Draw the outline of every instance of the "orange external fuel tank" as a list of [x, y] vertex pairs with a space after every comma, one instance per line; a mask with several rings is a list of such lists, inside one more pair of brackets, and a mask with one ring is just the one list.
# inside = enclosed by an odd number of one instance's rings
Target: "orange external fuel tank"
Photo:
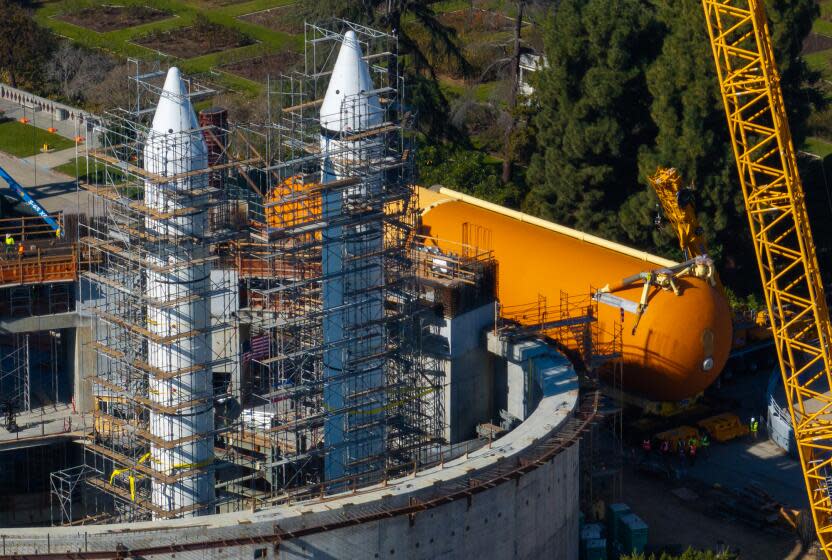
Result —
[[[590, 289], [620, 284], [623, 278], [676, 264], [664, 259], [445, 189], [436, 192], [420, 189], [423, 233], [439, 240], [480, 245], [481, 249], [492, 249], [498, 263], [499, 296], [502, 306], [523, 305], [538, 301], [541, 295], [549, 302], [559, 302], [562, 290], [571, 296], [588, 295]], [[654, 288], [636, 331], [632, 334], [637, 314], [603, 302], [597, 305], [600, 327], [611, 332], [611, 323], [623, 321], [624, 386], [627, 391], [655, 401], [677, 401], [693, 397], [709, 386], [721, 372], [730, 352], [732, 337], [731, 312], [724, 294], [705, 280], [689, 276], [678, 278], [680, 294]], [[641, 299], [641, 283], [614, 292], [631, 310]], [[470, 237], [472, 231], [479, 232], [480, 244]], [[470, 233], [463, 239], [463, 227]]]

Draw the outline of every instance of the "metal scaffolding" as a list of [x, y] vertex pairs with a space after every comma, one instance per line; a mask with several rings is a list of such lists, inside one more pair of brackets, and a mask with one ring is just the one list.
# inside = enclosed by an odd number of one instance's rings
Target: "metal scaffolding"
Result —
[[29, 345], [29, 334], [16, 334], [9, 337], [12, 344], [10, 351], [5, 352], [0, 364], [0, 398], [8, 409], [20, 412], [29, 412], [31, 408], [31, 379]]
[[[327, 27], [306, 24], [306, 70], [270, 84], [269, 111], [273, 121], [269, 143], [277, 162], [265, 169], [268, 187], [262, 206], [249, 207], [251, 216], [259, 223], [252, 235], [257, 242], [235, 246], [243, 286], [242, 311], [252, 327], [243, 359], [244, 403], [247, 433], [223, 436], [224, 445], [234, 448], [241, 462], [262, 461], [268, 470], [270, 499], [284, 492], [325, 481], [327, 490], [358, 486], [380, 480], [398, 471], [413, 468], [421, 449], [437, 440], [439, 416], [432, 412], [440, 382], [426, 375], [428, 357], [419, 349], [420, 314], [411, 249], [417, 209], [411, 178], [412, 156], [405, 136], [410, 117], [403, 113], [403, 91], [398, 69], [396, 37], [343, 21], [336, 21]], [[374, 89], [343, 100], [340, 119], [343, 123], [367, 106], [360, 96], [377, 98], [375, 125], [359, 131], [340, 125], [326, 154], [322, 153], [321, 107], [335, 60], [349, 30], [355, 33], [370, 69]], [[342, 296], [337, 306], [328, 305], [326, 293], [339, 283]], [[332, 181], [322, 182], [326, 160], [335, 161]], [[343, 329], [334, 338], [326, 326], [336, 321]], [[256, 436], [264, 428], [267, 435], [261, 442]]]
[[[91, 194], [88, 223], [80, 224], [80, 247], [91, 263], [81, 276], [81, 307], [94, 317], [96, 368], [90, 377], [94, 394], [94, 435], [86, 442], [84, 469], [54, 473], [53, 496], [62, 524], [166, 518], [237, 509], [365, 485], [415, 469], [442, 437], [442, 379], [421, 341], [426, 327], [414, 259], [417, 209], [411, 174], [413, 159], [406, 133], [411, 117], [405, 112], [396, 37], [337, 19], [327, 26], [306, 25], [306, 71], [269, 82], [269, 122], [247, 125], [215, 119], [183, 134], [183, 145], [200, 135], [208, 147], [208, 167], [172, 175], [156, 173], [163, 163], [147, 161], [153, 110], [162, 95], [163, 71], [137, 68], [130, 80], [132, 106], [87, 123], [86, 181], [79, 186]], [[338, 161], [338, 179], [323, 183], [320, 105], [346, 31], [355, 32], [374, 81], [371, 94], [379, 99], [380, 122], [367, 130], [341, 130], [327, 156]], [[182, 507], [161, 507], [156, 488], [189, 488], [188, 481], [207, 476], [213, 483], [213, 498]], [[204, 264], [210, 281], [186, 294], [153, 288], [163, 279]], [[210, 346], [210, 360], [155, 366], [161, 348], [178, 348], [186, 342]], [[214, 417], [209, 430], [159, 434], [158, 418], [185, 418], [209, 409]], [[170, 464], [158, 460], [159, 450], [179, 449], [195, 441], [211, 442], [212, 459]], [[177, 312], [197, 306], [210, 308], [210, 322], [197, 328], [168, 319]], [[79, 520], [69, 507], [79, 484], [97, 494]], [[200, 212], [209, 216], [204, 233], [184, 231], [181, 224]], [[343, 300], [338, 306], [325, 305], [323, 293], [337, 281]], [[207, 370], [213, 382], [197, 391], [184, 382]], [[336, 319], [347, 325], [340, 337], [326, 335], [325, 323]], [[339, 359], [339, 375], [326, 374], [325, 355]], [[206, 95], [210, 91], [190, 81], [188, 98]], [[165, 190], [170, 207], [162, 208], [149, 194]], [[344, 107], [361, 105], [357, 99], [346, 99]], [[160, 316], [169, 328], [159, 329]], [[343, 268], [329, 271], [335, 261]]]
[[[260, 161], [254, 147], [259, 138], [248, 130], [222, 131], [210, 125], [165, 136], [164, 161], [150, 161], [157, 153], [147, 148], [154, 140], [149, 121], [160, 98], [172, 94], [161, 89], [158, 71], [139, 73], [129, 79], [135, 106], [106, 115], [100, 122], [87, 122], [86, 181], [79, 185], [90, 193], [89, 223], [80, 226], [80, 244], [94, 262], [81, 276], [81, 306], [94, 317], [96, 370], [92, 377], [94, 400], [94, 438], [85, 445], [87, 471], [102, 474], [85, 478], [85, 482], [112, 497], [114, 519], [166, 518], [213, 512], [215, 503], [195, 496], [200, 480], [209, 480], [212, 494], [215, 471], [223, 466], [222, 456], [213, 454], [216, 431], [233, 428], [234, 422], [215, 422], [215, 403], [231, 397], [238, 361], [235, 272], [216, 266], [221, 260], [223, 246], [245, 235], [245, 212], [224, 188], [226, 181], [241, 181], [249, 166]], [[189, 161], [170, 161], [189, 157], [187, 146], [220, 136], [224, 137], [224, 162], [210, 161], [208, 167], [191, 170]], [[189, 98], [202, 91], [197, 84], [190, 84]], [[190, 169], [172, 175], [156, 169]], [[222, 181], [208, 181], [209, 175], [222, 177]], [[195, 458], [197, 448], [208, 451]]]
[[587, 512], [599, 497], [609, 502], [621, 499], [623, 484], [623, 352], [622, 323], [616, 322], [603, 326], [598, 320], [598, 301], [592, 295], [598, 292], [591, 286], [585, 295], [571, 295], [561, 291], [558, 303], [551, 306], [543, 296], [537, 302], [502, 308], [498, 328], [514, 334], [544, 336], [556, 342], [570, 357], [577, 370], [582, 374], [582, 387], [603, 394], [601, 412], [605, 422], [597, 422], [588, 427], [581, 448], [581, 491], [582, 506]]

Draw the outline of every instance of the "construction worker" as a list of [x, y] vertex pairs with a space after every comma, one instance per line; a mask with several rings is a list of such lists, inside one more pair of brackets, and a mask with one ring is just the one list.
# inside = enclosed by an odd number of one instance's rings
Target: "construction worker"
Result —
[[749, 424], [750, 433], [752, 437], [752, 439], [756, 440], [758, 435], [758, 432], [759, 424], [756, 418], [752, 417]]
[[649, 455], [651, 451], [652, 447], [652, 446], [651, 442], [649, 438], [647, 438], [643, 440], [642, 444], [642, 448], [645, 454], [645, 455]]
[[24, 246], [22, 242], [20, 242], [17, 249], [18, 257], [21, 258], [24, 256], [24, 250], [25, 252]]
[[663, 440], [661, 443], [660, 448], [662, 455], [666, 456], [669, 454], [670, 448], [669, 442], [667, 440]]
[[703, 434], [700, 441], [700, 445], [702, 452], [703, 455], [706, 455], [708, 452], [710, 444], [710, 441], [707, 433], [706, 433], [704, 434]]
[[13, 250], [15, 244], [14, 239], [12, 235], [6, 232], [5, 237], [5, 245], [7, 258]]

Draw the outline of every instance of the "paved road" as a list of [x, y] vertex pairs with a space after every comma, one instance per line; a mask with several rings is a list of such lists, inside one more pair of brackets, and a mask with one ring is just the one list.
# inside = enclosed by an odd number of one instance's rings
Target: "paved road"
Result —
[[45, 153], [40, 153], [23, 159], [28, 163], [46, 169], [51, 169], [72, 161], [78, 156], [84, 153], [77, 148], [73, 147], [64, 150]]
[[694, 466], [687, 468], [687, 475], [709, 484], [718, 484], [724, 487], [741, 489], [752, 483], [756, 483], [774, 498], [785, 505], [798, 508], [808, 508], [808, 501], [799, 463], [790, 457], [772, 442], [763, 437], [757, 442], [746, 438], [723, 444], [714, 443], [710, 448], [708, 457], [700, 457]]
[[[0, 165], [19, 183], [49, 212], [85, 213], [89, 215], [95, 214], [89, 194], [83, 190], [79, 192], [73, 178], [67, 176], [24, 160], [19, 159], [0, 152]], [[3, 182], [0, 186], [0, 193], [7, 195], [14, 198], [8, 186]], [[32, 212], [23, 208], [22, 202], [20, 206], [27, 214]]]

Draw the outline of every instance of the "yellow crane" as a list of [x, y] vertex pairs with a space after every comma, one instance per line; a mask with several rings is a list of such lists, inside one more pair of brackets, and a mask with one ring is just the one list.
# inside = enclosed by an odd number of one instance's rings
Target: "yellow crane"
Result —
[[651, 289], [660, 289], [672, 291], [677, 295], [681, 294], [677, 280], [680, 276], [692, 276], [705, 279], [713, 285], [721, 287], [713, 262], [707, 255], [703, 232], [698, 221], [693, 203], [692, 190], [683, 186], [681, 176], [675, 168], [664, 168], [660, 167], [655, 174], [649, 177], [649, 181], [658, 198], [665, 216], [675, 229], [681, 248], [685, 255], [685, 261], [676, 266], [639, 273], [623, 279], [620, 283], [614, 286], [606, 285], [597, 292], [595, 297], [603, 302], [606, 293], [611, 293], [638, 283], [642, 283], [642, 294], [635, 312], [637, 316], [632, 329], [634, 336], [642, 317], [647, 310]]
[[705, 256], [707, 252], [703, 231], [698, 221], [693, 201], [693, 189], [684, 187], [681, 176], [676, 168], [669, 168], [659, 167], [655, 173], [647, 179], [659, 199], [664, 216], [672, 225], [678, 238], [680, 246], [687, 260], [699, 256]]
[[759, 269], [764, 293], [815, 528], [821, 546], [827, 558], [832, 558], [832, 401], [832, 356], [830, 349], [832, 330], [814, 244], [809, 224], [803, 187], [797, 169], [796, 153], [792, 141], [762, 0], [702, 0], [705, 17]]

